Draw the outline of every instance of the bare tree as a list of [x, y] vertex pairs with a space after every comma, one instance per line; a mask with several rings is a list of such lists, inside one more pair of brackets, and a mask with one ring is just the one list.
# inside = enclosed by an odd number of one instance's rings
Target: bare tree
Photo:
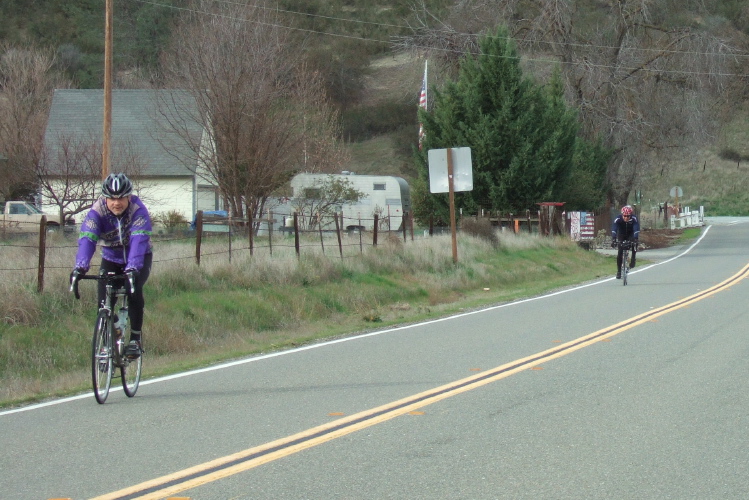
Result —
[[[100, 136], [93, 134], [82, 136], [62, 133], [55, 137], [48, 137], [34, 170], [36, 186], [46, 205], [52, 205], [58, 208], [62, 220], [66, 220], [70, 217], [88, 210], [101, 194], [102, 146]], [[155, 204], [157, 200], [150, 199], [148, 190], [143, 188], [138, 181], [142, 176], [144, 165], [133, 144], [128, 140], [116, 140], [112, 146], [112, 161], [113, 171], [123, 171], [134, 181], [136, 191], [143, 201]]]
[[66, 88], [70, 85], [54, 68], [55, 60], [54, 53], [50, 50], [32, 47], [0, 46], [0, 152], [7, 158], [0, 162], [0, 195], [7, 198], [35, 191], [35, 165], [39, 162], [44, 130], [54, 88]]
[[193, 118], [202, 125], [206, 135], [199, 142], [187, 136], [183, 120], [169, 118], [172, 127], [190, 143], [198, 173], [215, 182], [234, 217], [243, 217], [246, 208], [252, 216], [260, 213], [268, 197], [297, 170], [330, 171], [339, 169], [346, 156], [338, 141], [337, 115], [324, 97], [322, 82], [318, 75], [306, 72], [298, 57], [299, 49], [291, 46], [287, 32], [274, 21], [272, 10], [263, 8], [262, 2], [251, 2], [245, 5], [197, 1], [180, 22], [172, 51], [167, 54], [165, 68], [168, 85], [189, 91], [197, 105]]
[[43, 148], [42, 154], [35, 173], [37, 181], [41, 187], [42, 195], [48, 204], [58, 206], [62, 220], [87, 210], [100, 193], [101, 181], [102, 147], [100, 141], [62, 135], [54, 141], [56, 148]]
[[[437, 26], [424, 9], [411, 36], [395, 40], [400, 49], [428, 51], [448, 69], [452, 68], [466, 52], [472, 52], [474, 35], [492, 30], [499, 22], [511, 27], [511, 34], [524, 54], [526, 67], [542, 78], [559, 66], [565, 79], [567, 98], [579, 110], [583, 133], [591, 140], [599, 136], [613, 153], [608, 170], [609, 199], [616, 204], [624, 204], [645, 170], [653, 168], [652, 159], [700, 145], [712, 139], [715, 128], [712, 114], [717, 98], [728, 83], [733, 51], [728, 42], [704, 29], [668, 25], [670, 3], [666, 0], [624, 0], [599, 2], [596, 11], [579, 12], [575, 0], [542, 0], [497, 2], [492, 0], [464, 0], [456, 3], [451, 17]], [[701, 2], [695, 0], [678, 6], [699, 9]]]

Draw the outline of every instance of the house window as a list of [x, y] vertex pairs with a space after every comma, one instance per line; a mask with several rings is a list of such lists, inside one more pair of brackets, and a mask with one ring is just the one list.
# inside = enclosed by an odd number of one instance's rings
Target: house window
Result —
[[384, 183], [374, 183], [373, 188], [373, 190], [377, 191], [378, 190], [386, 190], [386, 184]]
[[197, 190], [197, 210], [210, 211], [218, 210], [222, 209], [222, 205], [220, 201], [218, 190], [215, 186], [209, 185], [198, 185]]

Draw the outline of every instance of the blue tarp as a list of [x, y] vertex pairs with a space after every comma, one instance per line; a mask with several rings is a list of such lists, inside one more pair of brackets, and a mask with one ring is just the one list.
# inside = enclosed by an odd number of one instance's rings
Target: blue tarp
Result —
[[[228, 218], [228, 212], [224, 210], [218, 210], [214, 211], [203, 211], [203, 215], [204, 221], [207, 216], [220, 217], [224, 218]], [[196, 214], [190, 226], [192, 230], [196, 229], [197, 221], [197, 214]]]

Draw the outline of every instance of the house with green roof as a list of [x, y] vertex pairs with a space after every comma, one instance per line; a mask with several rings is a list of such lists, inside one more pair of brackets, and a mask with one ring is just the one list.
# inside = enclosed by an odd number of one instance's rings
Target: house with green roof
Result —
[[[112, 90], [111, 121], [110, 172], [124, 172], [133, 180], [136, 194], [144, 200], [152, 213], [178, 212], [191, 221], [197, 210], [218, 210], [222, 208], [216, 185], [201, 166], [195, 151], [195, 144], [208, 144], [208, 136], [199, 120], [195, 100], [188, 92], [177, 90], [118, 90]], [[100, 169], [103, 120], [104, 96], [102, 89], [57, 89], [54, 93], [44, 139], [45, 158], [59, 158], [72, 156], [63, 150], [73, 147], [98, 152], [98, 164]], [[71, 175], [61, 160], [51, 161], [45, 173], [52, 178]], [[57, 213], [58, 208], [47, 199], [41, 199], [46, 212]], [[95, 160], [97, 154], [89, 154]]]

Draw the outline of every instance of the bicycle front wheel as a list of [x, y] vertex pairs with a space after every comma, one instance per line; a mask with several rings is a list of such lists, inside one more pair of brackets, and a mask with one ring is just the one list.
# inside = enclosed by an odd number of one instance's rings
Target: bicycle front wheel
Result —
[[94, 331], [92, 343], [92, 379], [94, 394], [96, 399], [99, 404], [103, 404], [106, 400], [110, 389], [112, 376], [114, 368], [111, 356], [111, 326], [110, 317], [107, 311], [101, 310], [98, 315]]
[[128, 397], [133, 397], [137, 391], [141, 376], [143, 353], [136, 359], [130, 360], [123, 356], [121, 367], [120, 366], [123, 390]]
[[627, 282], [629, 267], [629, 253], [630, 252], [626, 251], [623, 253], [622, 270], [622, 276], [623, 286], [627, 286]]

